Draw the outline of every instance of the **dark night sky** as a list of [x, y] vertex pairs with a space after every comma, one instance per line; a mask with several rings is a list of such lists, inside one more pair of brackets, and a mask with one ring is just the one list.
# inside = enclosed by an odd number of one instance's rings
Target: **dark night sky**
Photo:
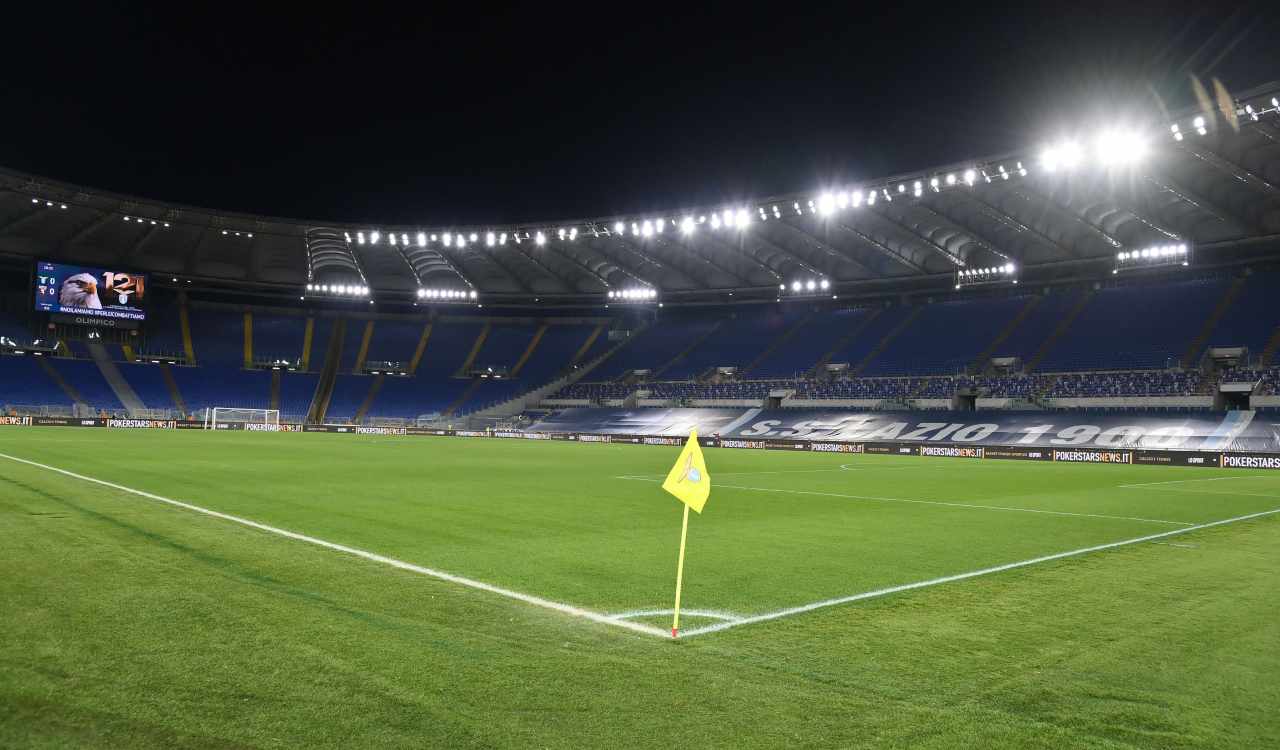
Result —
[[140, 10], [54, 5], [6, 19], [4, 117], [0, 165], [96, 187], [216, 208], [317, 219], [445, 224], [558, 219], [649, 210], [816, 188], [831, 181], [875, 177], [1033, 145], [1067, 129], [1191, 103], [1188, 75], [1219, 76], [1233, 91], [1280, 79], [1280, 15], [1264, 6], [1193, 3], [1145, 4], [1115, 1], [1094, 6], [948, 4], [940, 11], [919, 3], [844, 4], [838, 12], [801, 3], [698, 9], [619, 3], [626, 15], [548, 8], [549, 4], [464, 15], [427, 2], [385, 13], [357, 5], [344, 13], [311, 9], [269, 15], [222, 6], [176, 18]]

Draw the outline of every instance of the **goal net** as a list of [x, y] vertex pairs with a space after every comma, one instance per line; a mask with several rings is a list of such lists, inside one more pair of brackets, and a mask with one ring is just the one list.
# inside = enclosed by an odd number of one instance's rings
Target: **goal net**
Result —
[[277, 409], [250, 409], [218, 407], [206, 408], [204, 423], [204, 429], [219, 429], [219, 425], [273, 425], [278, 426], [280, 413]]

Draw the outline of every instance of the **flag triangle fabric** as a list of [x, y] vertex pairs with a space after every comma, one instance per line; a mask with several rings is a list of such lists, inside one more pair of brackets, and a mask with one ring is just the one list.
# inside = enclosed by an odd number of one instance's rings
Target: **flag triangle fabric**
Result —
[[708, 498], [711, 486], [711, 479], [707, 470], [695, 429], [691, 433], [675, 464], [662, 485], [663, 489], [687, 505], [696, 512], [701, 513]]

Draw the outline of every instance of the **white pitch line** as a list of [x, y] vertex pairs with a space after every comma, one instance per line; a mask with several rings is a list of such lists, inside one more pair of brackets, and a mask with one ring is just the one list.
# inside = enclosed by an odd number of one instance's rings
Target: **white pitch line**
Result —
[[1242, 496], [1259, 497], [1271, 499], [1278, 499], [1280, 496], [1270, 494], [1230, 491], [1204, 490], [1165, 488], [1163, 492], [1171, 492], [1201, 495], [1208, 494], [1232, 496]]
[[203, 507], [10, 455], [0, 453], [1, 458], [71, 477], [245, 526], [269, 533], [341, 552], [375, 562], [501, 596], [528, 604], [606, 625], [623, 628], [647, 635], [670, 638], [669, 631], [655, 627], [620, 619], [565, 603], [550, 600], [439, 570], [428, 568], [371, 552], [317, 538]]
[[1151, 543], [1153, 544], [1188, 549], [1198, 549], [1198, 545], [1156, 541]]
[[1220, 481], [1239, 480], [1267, 478], [1274, 475], [1246, 475], [1244, 476], [1235, 476], [1173, 480], [1157, 482], [1123, 484], [1118, 486], [1125, 488], [1135, 488], [1151, 486], [1160, 486], [1174, 484]]
[[[996, 506], [946, 501], [899, 498], [780, 488], [769, 488], [715, 483], [715, 487], [738, 489], [752, 491], [810, 495], [885, 502], [893, 502], [1005, 512], [1017, 512], [1061, 516], [1154, 523], [1169, 525], [1192, 526], [1189, 522], [1098, 514], [1081, 513], [1003, 506]], [[642, 481], [659, 481], [655, 479], [629, 476], [619, 476], [615, 478]]]
[[[686, 616], [701, 617], [731, 622], [742, 620], [743, 616], [718, 611], [693, 609], [681, 609], [681, 615]], [[623, 620], [639, 617], [674, 615], [674, 609], [649, 609], [647, 610], [639, 610], [610, 615], [610, 617]]]
[[1254, 513], [1155, 534], [1063, 552], [938, 578], [879, 589], [843, 597], [829, 599], [767, 613], [745, 617], [733, 622], [724, 622], [693, 629], [681, 633], [681, 639], [721, 631], [734, 627], [768, 621], [829, 607], [982, 576], [1038, 564], [1170, 537], [1204, 529], [1272, 515], [1280, 513], [1280, 508]]

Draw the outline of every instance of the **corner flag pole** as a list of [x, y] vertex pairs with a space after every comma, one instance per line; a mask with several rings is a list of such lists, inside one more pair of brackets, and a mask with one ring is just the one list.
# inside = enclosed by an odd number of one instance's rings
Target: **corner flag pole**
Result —
[[672, 638], [678, 637], [678, 631], [683, 571], [690, 505], [684, 504], [683, 518], [678, 561], [673, 623], [672, 628]]

